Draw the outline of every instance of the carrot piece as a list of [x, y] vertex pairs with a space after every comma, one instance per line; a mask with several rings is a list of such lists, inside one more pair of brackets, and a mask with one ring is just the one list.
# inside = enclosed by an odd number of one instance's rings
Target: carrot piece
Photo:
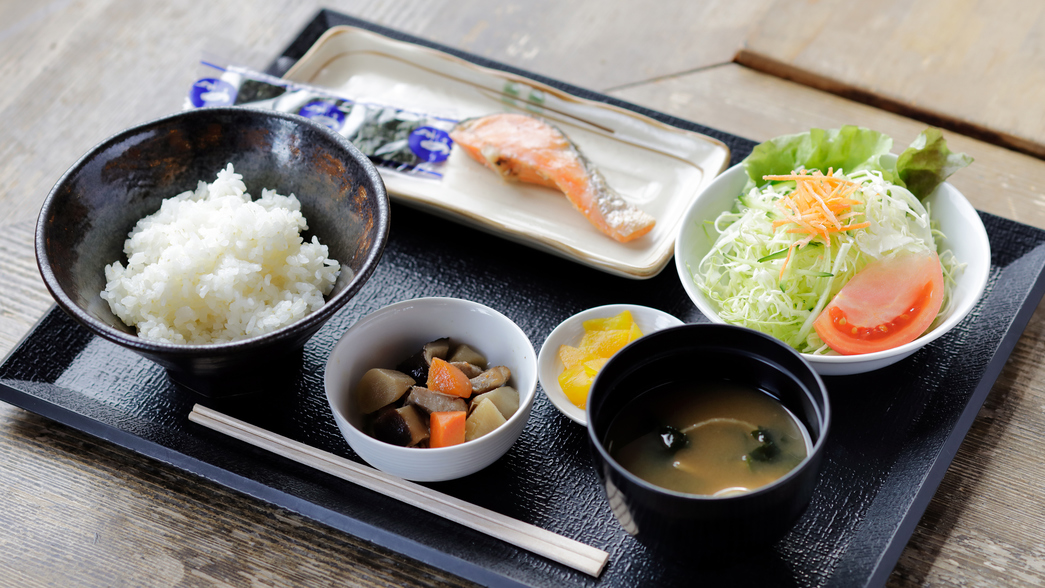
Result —
[[465, 441], [466, 419], [467, 411], [451, 411], [447, 412], [433, 412], [430, 416], [430, 429], [429, 448], [446, 447], [460, 444]]
[[426, 385], [428, 389], [447, 394], [468, 398], [472, 395], [473, 389], [470, 380], [460, 369], [445, 361], [436, 357], [432, 361], [429, 367], [428, 377]]

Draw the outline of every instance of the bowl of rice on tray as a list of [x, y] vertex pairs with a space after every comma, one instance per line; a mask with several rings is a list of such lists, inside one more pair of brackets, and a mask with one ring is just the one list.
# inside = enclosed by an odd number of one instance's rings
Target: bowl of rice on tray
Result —
[[174, 383], [208, 396], [240, 394], [282, 370], [314, 333], [355, 295], [376, 268], [389, 234], [389, 203], [383, 182], [374, 165], [345, 138], [324, 126], [297, 115], [238, 107], [185, 111], [136, 126], [111, 137], [90, 150], [63, 175], [44, 201], [36, 229], [36, 254], [43, 281], [61, 308], [98, 336], [129, 349], [163, 366]]

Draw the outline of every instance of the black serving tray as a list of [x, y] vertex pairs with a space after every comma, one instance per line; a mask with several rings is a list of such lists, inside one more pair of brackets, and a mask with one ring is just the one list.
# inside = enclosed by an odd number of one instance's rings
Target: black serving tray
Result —
[[[751, 551], [735, 568], [709, 569], [656, 557], [625, 532], [611, 515], [589, 456], [584, 429], [562, 416], [540, 392], [522, 437], [502, 459], [475, 475], [429, 487], [609, 551], [609, 565], [596, 579], [369, 491], [210, 431], [186, 420], [196, 401], [317, 448], [358, 460], [340, 435], [326, 402], [322, 379], [325, 361], [341, 334], [364, 315], [393, 302], [424, 296], [450, 296], [471, 299], [498, 309], [520, 325], [537, 349], [558, 322], [585, 308], [612, 303], [638, 303], [670, 312], [687, 322], [704, 322], [670, 269], [645, 282], [619, 278], [395, 204], [390, 239], [377, 271], [355, 298], [320, 331], [285, 368], [286, 380], [222, 400], [206, 399], [174, 387], [160, 367], [90, 333], [54, 306], [0, 365], [0, 399], [480, 583], [497, 586], [762, 586], [882, 586], [890, 573], [1045, 289], [1045, 231], [982, 213], [992, 247], [992, 267], [985, 297], [959, 327], [904, 361], [870, 374], [827, 379], [835, 415], [823, 469], [810, 506], [791, 532], [771, 548]], [[349, 24], [443, 50], [485, 65], [528, 74], [338, 14], [323, 10], [273, 66], [272, 73], [284, 71], [330, 25]], [[673, 125], [713, 135], [732, 147], [734, 163], [751, 151], [752, 142], [547, 79], [537, 78], [569, 92], [626, 107]]]

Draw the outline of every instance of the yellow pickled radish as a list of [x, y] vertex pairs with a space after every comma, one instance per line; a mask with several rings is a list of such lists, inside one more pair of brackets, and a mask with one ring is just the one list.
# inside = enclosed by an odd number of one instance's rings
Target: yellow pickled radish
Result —
[[630, 312], [626, 310], [613, 317], [590, 319], [583, 322], [583, 326], [586, 331], [619, 330], [628, 330], [634, 323], [633, 318]]
[[586, 407], [586, 403], [593, 377], [587, 374], [583, 364], [565, 369], [558, 378], [559, 383], [561, 388], [571, 403], [582, 409]]
[[593, 378], [597, 375], [602, 368], [609, 360], [609, 358], [598, 358], [582, 363], [585, 373], [586, 373]]
[[579, 348], [561, 344], [558, 355], [565, 368], [570, 368], [596, 358], [591, 353]]
[[603, 331], [594, 331], [586, 332], [581, 341], [581, 349], [587, 351], [596, 357], [610, 357], [622, 348], [629, 342], [630, 336], [630, 330], [607, 330]]
[[637, 324], [633, 323], [630, 328], [629, 335], [629, 342], [633, 341], [643, 336], [642, 332], [639, 328]]
[[559, 378], [560, 387], [572, 403], [580, 408], [585, 408], [591, 383], [610, 357], [626, 345], [643, 335], [630, 312], [626, 310], [612, 317], [590, 319], [583, 322], [585, 332], [578, 347], [563, 345], [559, 347], [559, 357], [565, 367]]

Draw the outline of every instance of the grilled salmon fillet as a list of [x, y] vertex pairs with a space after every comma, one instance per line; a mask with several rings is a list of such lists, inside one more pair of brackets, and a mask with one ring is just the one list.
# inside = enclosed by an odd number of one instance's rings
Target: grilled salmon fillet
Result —
[[504, 113], [463, 120], [450, 133], [451, 138], [472, 157], [507, 180], [536, 184], [560, 190], [567, 198], [598, 230], [620, 242], [632, 241], [648, 233], [655, 225], [655, 218], [628, 202], [607, 184], [603, 176], [580, 152], [563, 132], [540, 118], [523, 114]]

